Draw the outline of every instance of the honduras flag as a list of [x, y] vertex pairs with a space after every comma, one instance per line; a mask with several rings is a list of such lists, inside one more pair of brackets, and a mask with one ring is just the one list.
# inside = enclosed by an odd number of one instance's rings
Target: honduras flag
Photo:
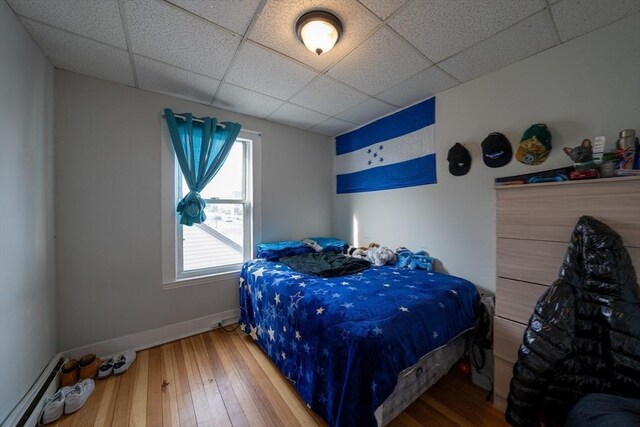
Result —
[[435, 118], [435, 96], [427, 100], [350, 132], [336, 137], [336, 159], [337, 193], [365, 192], [423, 185], [436, 183], [435, 138], [434, 134]]

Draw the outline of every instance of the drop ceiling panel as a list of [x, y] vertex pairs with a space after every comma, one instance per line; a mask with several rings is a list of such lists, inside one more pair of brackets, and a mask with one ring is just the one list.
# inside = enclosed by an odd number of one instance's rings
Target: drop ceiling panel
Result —
[[398, 109], [398, 106], [393, 106], [379, 100], [372, 98], [352, 108], [337, 115], [336, 117], [345, 121], [355, 123], [361, 125], [386, 115]]
[[241, 37], [167, 3], [159, 0], [125, 0], [126, 15], [133, 52], [154, 59], [201, 74], [218, 79], [222, 79], [241, 41]]
[[236, 86], [225, 83], [219, 88], [212, 106], [241, 113], [250, 115], [261, 118], [265, 118], [283, 104], [283, 101], [255, 92]]
[[249, 42], [242, 46], [227, 76], [227, 81], [235, 85], [281, 99], [286, 100], [301, 89], [318, 74], [315, 71], [285, 57]]
[[322, 134], [329, 136], [336, 136], [356, 127], [357, 125], [334, 118], [331, 118], [326, 121], [320, 124], [309, 129], [310, 131]]
[[214, 1], [208, 0], [167, 0], [187, 10], [204, 18], [239, 34], [244, 35], [260, 3], [260, 0], [218, 0]]
[[99, 41], [124, 49], [127, 49], [119, 8], [116, 0], [86, 0], [80, 1], [58, 0], [37, 1], [31, 0], [8, 0], [9, 4], [17, 14]]
[[371, 95], [378, 93], [399, 83], [432, 64], [403, 40], [386, 27], [382, 27], [379, 31], [348, 55], [331, 69], [328, 74], [335, 78]]
[[330, 115], [334, 115], [351, 107], [369, 98], [369, 96], [329, 77], [322, 75], [315, 79], [289, 100], [289, 102], [302, 106]]
[[388, 22], [391, 27], [415, 46], [431, 60], [437, 62], [450, 56], [512, 25], [545, 7], [545, 0], [459, 0], [453, 1], [431, 0], [420, 0], [403, 9]]
[[375, 96], [396, 105], [405, 107], [432, 96], [439, 92], [443, 91], [458, 84], [459, 82], [436, 66], [432, 66], [401, 83]]
[[407, 0], [360, 0], [360, 2], [368, 8], [383, 20], [386, 19], [401, 6], [407, 2]]
[[558, 44], [559, 42], [548, 10], [544, 10], [516, 25], [440, 63], [439, 66], [460, 81], [467, 81], [498, 69]]
[[308, 129], [321, 123], [329, 119], [329, 116], [292, 104], [285, 103], [267, 118], [270, 120], [280, 123], [303, 129]]
[[115, 82], [133, 86], [134, 82], [128, 53], [124, 50], [118, 49], [114, 47], [30, 20], [26, 18], [21, 18], [22, 23], [38, 44], [55, 67]]
[[[378, 18], [355, 0], [327, 0], [323, 1], [311, 0], [268, 0], [249, 35], [250, 39], [293, 58], [318, 70], [322, 70], [334, 63], [363, 41], [381, 22]], [[341, 20], [345, 30], [343, 36], [332, 50], [320, 56], [309, 51], [297, 37], [295, 31], [295, 23], [302, 14], [312, 9], [320, 9], [331, 12]]]
[[563, 0], [551, 6], [551, 11], [561, 39], [563, 42], [581, 35], [613, 22], [624, 17], [640, 11], [640, 0], [617, 0], [613, 1], [593, 0]]
[[160, 62], [136, 55], [135, 54], [134, 59], [137, 74], [138, 82], [140, 88], [202, 103], [207, 104], [211, 101], [220, 83], [218, 80], [165, 64]]

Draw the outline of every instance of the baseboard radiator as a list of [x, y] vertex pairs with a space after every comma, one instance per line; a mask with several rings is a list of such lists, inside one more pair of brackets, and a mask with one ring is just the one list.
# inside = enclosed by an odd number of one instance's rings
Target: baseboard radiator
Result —
[[57, 391], [59, 380], [60, 370], [64, 361], [61, 352], [53, 358], [28, 392], [4, 421], [1, 427], [32, 427], [38, 425], [38, 420], [44, 404], [44, 398], [53, 394]]

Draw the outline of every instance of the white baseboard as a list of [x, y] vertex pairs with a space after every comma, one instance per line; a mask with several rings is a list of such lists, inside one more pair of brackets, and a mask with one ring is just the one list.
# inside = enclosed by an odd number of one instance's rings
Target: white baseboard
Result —
[[[63, 357], [63, 353], [59, 353], [54, 356], [30, 389], [13, 410], [2, 423], [2, 427], [9, 427], [16, 426], [26, 413], [29, 407], [36, 397], [50, 375], [58, 363], [59, 359]], [[42, 397], [39, 401], [24, 425], [26, 427], [32, 427], [37, 425], [39, 417], [43, 407], [44, 397], [51, 396], [58, 390], [59, 379], [57, 376], [50, 384]]]
[[71, 358], [78, 358], [89, 353], [93, 353], [103, 358], [120, 353], [126, 350], [133, 350], [138, 351], [157, 346], [169, 342], [177, 340], [194, 335], [217, 328], [219, 323], [225, 325], [237, 322], [240, 315], [240, 309], [234, 309], [223, 312], [173, 324], [158, 328], [111, 339], [68, 350], [63, 352], [64, 357]]

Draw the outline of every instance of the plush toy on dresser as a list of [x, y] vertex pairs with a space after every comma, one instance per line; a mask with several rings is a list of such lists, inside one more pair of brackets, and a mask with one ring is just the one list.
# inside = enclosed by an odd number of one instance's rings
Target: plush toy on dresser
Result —
[[589, 139], [584, 139], [580, 145], [576, 147], [572, 148], [566, 147], [563, 150], [570, 158], [574, 163], [575, 170], [580, 172], [589, 170], [594, 168], [595, 164], [593, 160], [593, 152], [591, 142]]
[[591, 141], [588, 139], [584, 139], [580, 145], [572, 148], [566, 147], [562, 150], [574, 161], [574, 170], [569, 175], [569, 179], [573, 180], [598, 178], [599, 173], [593, 158], [593, 151]]

